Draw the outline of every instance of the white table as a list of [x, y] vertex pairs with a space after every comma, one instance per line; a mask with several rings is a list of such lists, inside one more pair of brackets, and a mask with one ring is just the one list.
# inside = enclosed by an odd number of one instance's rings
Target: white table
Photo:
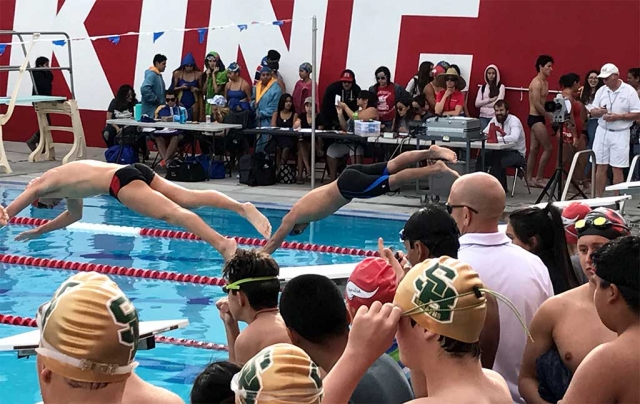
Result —
[[208, 123], [190, 123], [164, 122], [160, 121], [152, 122], [140, 122], [133, 119], [109, 119], [105, 123], [121, 126], [133, 126], [145, 128], [160, 129], [166, 128], [170, 129], [190, 131], [197, 131], [207, 133], [220, 132], [229, 129], [242, 129], [242, 125], [238, 124], [221, 124], [216, 122]]

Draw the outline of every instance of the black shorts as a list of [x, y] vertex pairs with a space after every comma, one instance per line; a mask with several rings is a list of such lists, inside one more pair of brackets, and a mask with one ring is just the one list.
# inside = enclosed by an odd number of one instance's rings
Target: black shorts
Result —
[[343, 197], [348, 200], [355, 198], [367, 199], [383, 195], [390, 191], [389, 180], [390, 175], [387, 168], [387, 162], [367, 165], [352, 165], [347, 167], [342, 173], [337, 180], [337, 185], [340, 192]]
[[546, 125], [546, 120], [544, 116], [529, 115], [527, 121], [527, 125], [531, 128], [537, 123], [541, 123], [544, 125]]
[[139, 180], [144, 182], [149, 186], [156, 174], [152, 169], [145, 165], [140, 163], [136, 163], [123, 167], [115, 172], [109, 188], [109, 194], [116, 199], [118, 199], [118, 194], [122, 188], [126, 186], [133, 181]]

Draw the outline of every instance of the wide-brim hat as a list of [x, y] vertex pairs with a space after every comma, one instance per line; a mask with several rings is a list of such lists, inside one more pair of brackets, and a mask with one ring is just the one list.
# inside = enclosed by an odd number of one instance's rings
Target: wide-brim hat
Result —
[[450, 67], [443, 73], [438, 74], [435, 79], [436, 86], [442, 88], [446, 88], [446, 83], [445, 78], [448, 76], [456, 76], [456, 89], [460, 90], [460, 91], [466, 88], [466, 82], [463, 77], [458, 74], [455, 68]]

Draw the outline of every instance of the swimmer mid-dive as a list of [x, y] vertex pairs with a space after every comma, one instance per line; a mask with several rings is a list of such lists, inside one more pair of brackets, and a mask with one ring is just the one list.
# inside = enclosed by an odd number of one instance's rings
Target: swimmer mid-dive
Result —
[[13, 217], [29, 205], [39, 208], [51, 209], [65, 197], [67, 201], [67, 210], [51, 221], [34, 229], [19, 234], [15, 240], [29, 240], [48, 232], [68, 226], [82, 218], [83, 198], [109, 193], [121, 203], [137, 213], [181, 227], [193, 233], [213, 246], [227, 260], [236, 252], [237, 244], [234, 239], [222, 236], [206, 224], [199, 216], [188, 209], [207, 206], [233, 211], [245, 218], [267, 239], [271, 234], [271, 226], [267, 218], [250, 203], [241, 203], [219, 192], [212, 190], [190, 190], [179, 186], [157, 175], [146, 165], [138, 163], [126, 166], [90, 160], [74, 161], [52, 169], [29, 183], [26, 188], [6, 209], [9, 218]]
[[[317, 221], [329, 216], [351, 202], [352, 198], [369, 199], [398, 190], [403, 184], [427, 177], [433, 174], [448, 172], [457, 177], [458, 173], [448, 167], [442, 160], [453, 162], [457, 161], [456, 153], [449, 149], [433, 145], [427, 150], [420, 150], [404, 152], [390, 161], [368, 165], [351, 165], [345, 169], [336, 181], [313, 190], [300, 199], [283, 218], [281, 225], [262, 250], [271, 253], [278, 249], [287, 235], [296, 235], [301, 234], [310, 222]], [[408, 168], [419, 162], [438, 159], [435, 163], [420, 168]]]

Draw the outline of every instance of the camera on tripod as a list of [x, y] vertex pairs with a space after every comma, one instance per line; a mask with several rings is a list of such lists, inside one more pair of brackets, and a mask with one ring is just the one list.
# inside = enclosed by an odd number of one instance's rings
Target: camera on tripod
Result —
[[545, 111], [553, 114], [553, 119], [552, 123], [557, 124], [561, 124], [569, 121], [570, 117], [570, 109], [571, 111], [570, 101], [566, 98], [562, 97], [559, 93], [554, 100], [545, 102], [544, 107]]

